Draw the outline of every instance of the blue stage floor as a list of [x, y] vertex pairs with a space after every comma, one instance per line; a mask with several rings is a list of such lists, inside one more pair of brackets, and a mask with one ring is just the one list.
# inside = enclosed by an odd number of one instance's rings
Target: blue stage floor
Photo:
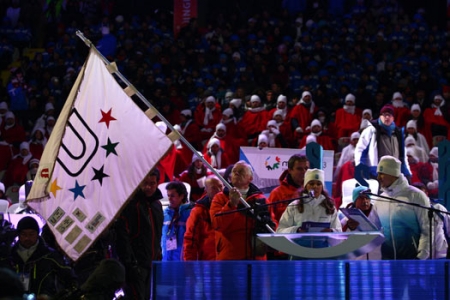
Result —
[[265, 261], [195, 262], [158, 262], [154, 264], [153, 293], [155, 299], [207, 299], [216, 300], [225, 299], [230, 300], [253, 299], [257, 300], [268, 299], [359, 299], [418, 299], [422, 300], [439, 299], [449, 299], [449, 260], [405, 261], [366, 261], [306, 260], [304, 261]]

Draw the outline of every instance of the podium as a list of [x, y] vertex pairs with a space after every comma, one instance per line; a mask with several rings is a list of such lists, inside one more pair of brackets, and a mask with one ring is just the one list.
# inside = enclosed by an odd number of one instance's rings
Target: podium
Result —
[[[267, 245], [277, 250], [287, 254], [303, 258], [316, 259], [352, 259], [370, 252], [375, 248], [381, 245], [385, 239], [381, 231], [358, 231], [356, 232], [319, 232], [297, 233], [279, 233], [257, 234], [258, 238]], [[318, 241], [326, 241], [329, 246], [321, 248], [307, 247], [303, 245], [307, 244], [314, 244]]]

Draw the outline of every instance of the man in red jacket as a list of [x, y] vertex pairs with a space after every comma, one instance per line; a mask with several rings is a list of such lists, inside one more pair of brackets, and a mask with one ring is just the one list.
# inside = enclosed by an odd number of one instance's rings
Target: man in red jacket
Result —
[[206, 194], [196, 202], [187, 221], [186, 227], [186, 231], [184, 236], [183, 255], [184, 260], [216, 260], [215, 245], [215, 233], [211, 223], [210, 212], [211, 201], [215, 195], [223, 190], [223, 184], [215, 175], [209, 175], [205, 181], [205, 190]]
[[[256, 220], [250, 212], [246, 210], [240, 211], [235, 211], [244, 207], [239, 198], [243, 198], [250, 206], [254, 208], [259, 204], [265, 204], [265, 195], [252, 183], [253, 175], [252, 167], [244, 161], [239, 161], [233, 166], [231, 177], [231, 183], [233, 187], [230, 191], [227, 187], [223, 192], [218, 193], [213, 199], [210, 210], [210, 214], [215, 234], [215, 238], [216, 260], [247, 260], [251, 259], [266, 260], [265, 249], [259, 247], [254, 239], [257, 232], [260, 228], [264, 226], [263, 222]], [[268, 212], [261, 211], [260, 218], [268, 218]]]

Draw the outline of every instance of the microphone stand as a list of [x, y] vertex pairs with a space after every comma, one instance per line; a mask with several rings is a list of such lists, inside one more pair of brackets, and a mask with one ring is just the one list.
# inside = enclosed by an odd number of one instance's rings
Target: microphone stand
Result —
[[433, 216], [434, 212], [450, 215], [450, 212], [444, 211], [442, 211], [431, 206], [430, 207], [424, 206], [420, 204], [405, 201], [381, 195], [376, 194], [369, 192], [363, 192], [359, 194], [368, 195], [369, 195], [388, 200], [413, 206], [418, 207], [422, 209], [424, 209], [428, 211], [429, 224], [429, 232], [430, 240], [429, 244], [430, 258], [431, 260], [433, 257], [433, 251], [432, 253], [433, 248], [432, 243], [433, 245], [433, 225], [432, 227], [433, 220]]

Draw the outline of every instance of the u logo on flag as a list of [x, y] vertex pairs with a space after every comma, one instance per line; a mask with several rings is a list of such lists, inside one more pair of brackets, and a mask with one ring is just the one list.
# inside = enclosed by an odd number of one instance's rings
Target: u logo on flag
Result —
[[[81, 116], [75, 108], [74, 108], [67, 124], [65, 135], [61, 145], [60, 152], [58, 156], [57, 161], [61, 166], [70, 176], [75, 177], [82, 173], [91, 160], [95, 155], [98, 149], [99, 143], [98, 138], [92, 130]], [[65, 157], [62, 161], [61, 157]], [[84, 135], [85, 139], [82, 139]]]

